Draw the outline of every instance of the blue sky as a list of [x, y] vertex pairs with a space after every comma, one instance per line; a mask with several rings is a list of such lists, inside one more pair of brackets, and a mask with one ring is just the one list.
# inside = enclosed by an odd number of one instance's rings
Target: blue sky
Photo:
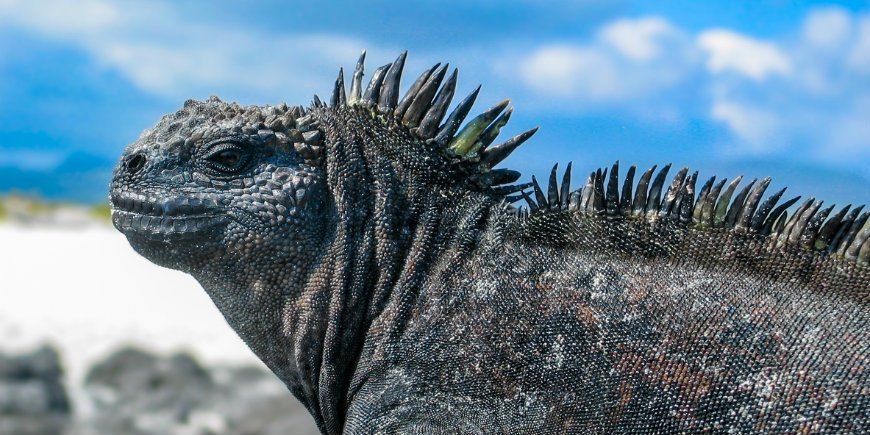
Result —
[[50, 197], [94, 202], [104, 199], [110, 168], [122, 148], [163, 114], [177, 109], [185, 99], [214, 95], [248, 104], [308, 104], [312, 94], [327, 95], [339, 66], [351, 67], [362, 48], [369, 49], [369, 69], [393, 59], [403, 49], [411, 50], [407, 69], [412, 75], [435, 62], [446, 61], [460, 68], [460, 93], [483, 84], [478, 109], [510, 97], [516, 110], [505, 136], [539, 125], [540, 133], [505, 164], [541, 176], [556, 162], [574, 161], [576, 175], [614, 161], [645, 166], [670, 162], [700, 170], [702, 176], [774, 176], [773, 188], [788, 186], [793, 194], [812, 195], [835, 202], [870, 202], [867, 186], [870, 179], [870, 5], [867, 1], [832, 3], [781, 0], [652, 2], [572, 0], [539, 1], [449, 0], [437, 2], [258, 2], [255, 6], [238, 2], [59, 0], [32, 1], [0, 0], [0, 191], [20, 190]]

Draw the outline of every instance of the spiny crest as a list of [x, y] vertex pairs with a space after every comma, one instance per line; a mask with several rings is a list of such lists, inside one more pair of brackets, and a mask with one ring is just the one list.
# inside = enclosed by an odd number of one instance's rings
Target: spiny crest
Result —
[[620, 196], [619, 183], [619, 161], [610, 168], [609, 180], [607, 176], [608, 169], [599, 169], [589, 175], [581, 188], [570, 192], [571, 168], [569, 164], [563, 175], [561, 186], [557, 183], [558, 165], [552, 168], [546, 193], [532, 176], [533, 197], [521, 190], [520, 195], [507, 197], [505, 201], [512, 203], [524, 199], [529, 207], [516, 209], [517, 214], [525, 217], [546, 213], [577, 212], [590, 215], [601, 215], [611, 219], [644, 219], [650, 222], [670, 221], [701, 229], [724, 229], [767, 237], [772, 248], [790, 245], [870, 266], [870, 212], [863, 212], [864, 206], [853, 208], [849, 204], [831, 215], [835, 207], [822, 208], [823, 202], [810, 198], [805, 200], [790, 217], [786, 209], [798, 202], [799, 196], [779, 203], [786, 189], [781, 189], [762, 201], [763, 196], [771, 181], [770, 177], [750, 182], [734, 195], [743, 178], [738, 176], [728, 184], [726, 178], [716, 182], [715, 176], [705, 181], [696, 195], [698, 171], [689, 175], [689, 168], [682, 168], [663, 192], [670, 164], [661, 169], [650, 184], [656, 165], [645, 171], [638, 182], [634, 183], [636, 167], [631, 165], [624, 179]]
[[[403, 125], [414, 135], [428, 144], [436, 147], [456, 164], [472, 185], [482, 189], [488, 189], [497, 194], [504, 195], [526, 189], [528, 185], [511, 186], [520, 176], [519, 172], [507, 169], [492, 169], [536, 132], [537, 128], [531, 129], [497, 145], [492, 145], [501, 130], [510, 119], [513, 110], [507, 108], [510, 100], [505, 100], [475, 117], [462, 126], [480, 92], [480, 85], [448, 114], [448, 109], [454, 97], [458, 73], [455, 67], [448, 76], [449, 65], [436, 64], [423, 72], [401, 98], [399, 88], [407, 52], [403, 52], [394, 62], [377, 67], [364, 90], [363, 80], [366, 51], [360, 56], [351, 79], [350, 90], [346, 93], [343, 68], [339, 72], [330, 101], [332, 107], [349, 106], [359, 106], [366, 107]], [[323, 107], [323, 103], [315, 96], [314, 107]]]
[[[567, 168], [559, 185], [556, 166], [551, 172], [546, 193], [534, 176], [530, 183], [511, 185], [520, 178], [520, 172], [508, 169], [493, 169], [536, 132], [536, 127], [497, 145], [491, 145], [512, 114], [506, 99], [463, 124], [480, 91], [480, 85], [447, 113], [455, 93], [458, 70], [454, 68], [448, 76], [449, 65], [436, 64], [423, 72], [402, 97], [399, 88], [407, 52], [403, 52], [395, 61], [378, 67], [364, 89], [363, 85], [365, 50], [360, 56], [351, 79], [350, 90], [346, 94], [343, 70], [339, 71], [330, 103], [333, 107], [362, 106], [399, 123], [424, 142], [436, 147], [459, 167], [472, 184], [504, 197], [508, 205], [524, 199], [529, 207], [513, 210], [520, 216], [569, 211], [618, 218], [643, 219], [653, 223], [669, 221], [701, 229], [724, 229], [767, 237], [772, 247], [795, 245], [862, 264], [870, 264], [870, 213], [847, 205], [829, 218], [834, 206], [821, 209], [822, 201], [807, 200], [789, 217], [787, 209], [798, 201], [799, 196], [779, 203], [785, 188], [762, 201], [763, 195], [771, 182], [770, 178], [752, 181], [738, 191], [742, 176], [729, 182], [711, 177], [697, 191], [698, 171], [690, 174], [688, 168], [680, 169], [669, 185], [665, 184], [671, 165], [666, 165], [656, 174], [656, 165], [643, 173], [635, 184], [636, 166], [628, 169], [620, 191], [618, 162], [608, 169], [600, 169], [590, 174], [581, 188], [570, 191], [571, 164]], [[316, 120], [304, 113], [295, 122], [301, 131], [316, 131]], [[313, 107], [326, 107], [315, 95]], [[525, 192], [531, 186], [532, 194]]]

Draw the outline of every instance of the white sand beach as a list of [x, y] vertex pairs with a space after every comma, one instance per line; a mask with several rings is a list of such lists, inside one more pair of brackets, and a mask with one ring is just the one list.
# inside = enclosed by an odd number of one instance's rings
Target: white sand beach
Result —
[[0, 227], [0, 351], [28, 350], [42, 343], [50, 343], [58, 347], [62, 353], [70, 385], [79, 385], [88, 366], [121, 346], [131, 344], [160, 352], [189, 351], [206, 364], [261, 364], [229, 327], [198, 283], [188, 275], [156, 266], [135, 253], [122, 235], [106, 224], [98, 223], [75, 228], [52, 227], [2, 223]]

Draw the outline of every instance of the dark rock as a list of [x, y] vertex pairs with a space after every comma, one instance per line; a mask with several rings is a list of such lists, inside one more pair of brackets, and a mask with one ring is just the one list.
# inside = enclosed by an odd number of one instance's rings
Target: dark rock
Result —
[[57, 351], [51, 347], [45, 346], [29, 354], [13, 356], [0, 354], [0, 434], [61, 434], [68, 422], [71, 409], [70, 404], [63, 382], [63, 371]]
[[128, 348], [119, 351], [97, 364], [88, 372], [85, 383], [85, 392], [92, 402], [94, 413], [78, 423], [70, 435], [113, 434], [189, 434], [194, 435], [217, 434], [261, 434], [318, 433], [309, 414], [272, 374], [260, 368], [223, 368], [207, 370], [189, 355], [181, 353], [165, 358], [136, 349]]
[[131, 435], [172, 434], [195, 435], [218, 434], [252, 434], [265, 435], [318, 433], [309, 414], [273, 375], [261, 367], [228, 367], [208, 369], [185, 352], [164, 357], [133, 348], [121, 349], [93, 366], [86, 375], [83, 394], [74, 396], [85, 400], [76, 406], [81, 410], [74, 420], [63, 382], [63, 369], [57, 352], [49, 347], [43, 347], [29, 354], [17, 356], [0, 355], [0, 435]]
[[125, 394], [138, 394], [152, 390], [159, 390], [167, 388], [179, 389], [192, 388], [198, 389], [211, 387], [211, 379], [207, 371], [188, 354], [175, 354], [168, 358], [160, 358], [152, 354], [133, 348], [125, 348], [118, 351], [102, 362], [95, 364], [88, 372], [85, 379], [85, 387], [98, 387], [109, 388]]

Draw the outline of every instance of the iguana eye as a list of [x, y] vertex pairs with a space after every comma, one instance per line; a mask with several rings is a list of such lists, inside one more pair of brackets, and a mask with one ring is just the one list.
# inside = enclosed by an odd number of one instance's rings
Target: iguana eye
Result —
[[229, 149], [220, 152], [210, 158], [214, 161], [228, 167], [235, 167], [241, 160], [241, 154], [238, 150]]
[[224, 144], [217, 147], [207, 155], [206, 160], [211, 168], [226, 173], [235, 173], [239, 172], [245, 168], [248, 162], [249, 153], [234, 144]]

